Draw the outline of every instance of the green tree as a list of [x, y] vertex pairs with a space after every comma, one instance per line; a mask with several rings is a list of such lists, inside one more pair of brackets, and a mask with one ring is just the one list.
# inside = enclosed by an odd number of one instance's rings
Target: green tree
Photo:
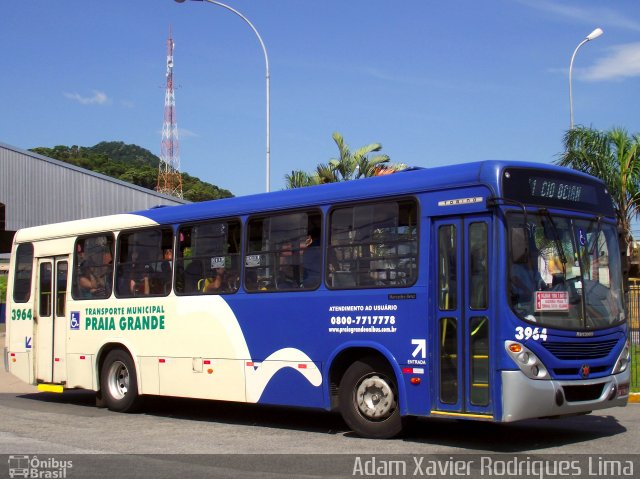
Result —
[[7, 275], [0, 275], [0, 303], [4, 303], [6, 302], [7, 282]]
[[332, 136], [338, 148], [338, 158], [330, 159], [328, 163], [318, 164], [314, 172], [310, 174], [300, 170], [295, 170], [285, 176], [286, 188], [296, 188], [314, 185], [346, 181], [398, 171], [406, 168], [405, 164], [392, 164], [388, 155], [384, 154], [371, 155], [382, 150], [382, 144], [376, 143], [366, 145], [353, 152], [345, 142], [343, 136], [335, 131]]
[[332, 136], [339, 150], [339, 157], [329, 160], [329, 166], [334, 173], [337, 181], [347, 181], [363, 177], [374, 176], [375, 170], [391, 160], [387, 154], [376, 155], [371, 157], [370, 154], [381, 151], [382, 147], [381, 143], [374, 143], [364, 146], [353, 152], [345, 142], [343, 137], [339, 132], [334, 132]]
[[318, 184], [316, 181], [316, 177], [305, 172], [301, 170], [294, 170], [289, 174], [285, 175], [286, 188], [289, 189], [298, 188]]
[[[36, 153], [53, 158], [99, 173], [149, 189], [155, 189], [157, 182], [158, 168], [160, 159], [149, 151], [141, 147], [120, 142], [102, 142], [91, 147], [65, 146], [56, 146], [52, 148], [39, 147], [31, 149]], [[230, 197], [234, 196], [230, 191], [202, 181], [195, 177], [182, 173], [184, 198], [190, 201], [200, 201]]]
[[[612, 196], [617, 217], [618, 227], [621, 234], [621, 247], [623, 255], [627, 256], [632, 243], [631, 222], [637, 217], [640, 210], [640, 138], [638, 134], [630, 135], [623, 128], [616, 128], [606, 131], [600, 131], [585, 127], [576, 127], [566, 132], [564, 139], [565, 152], [557, 163], [562, 166], [567, 166], [590, 174], [603, 180]], [[625, 272], [629, 269], [625, 260]]]

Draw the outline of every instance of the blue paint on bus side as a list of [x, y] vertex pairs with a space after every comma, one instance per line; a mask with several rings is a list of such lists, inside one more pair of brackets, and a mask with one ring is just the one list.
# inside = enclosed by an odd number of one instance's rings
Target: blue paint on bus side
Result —
[[[270, 293], [239, 293], [225, 298], [238, 319], [253, 360], [257, 362], [265, 360], [273, 351], [285, 348], [299, 349], [308, 355], [323, 374], [323, 383], [318, 389], [305, 381], [295, 381], [295, 387], [291, 384], [286, 394], [281, 394], [278, 387], [269, 384], [259, 402], [295, 405], [312, 405], [329, 409], [329, 369], [335, 356], [349, 348], [368, 348], [387, 358], [392, 365], [397, 365], [394, 372], [404, 389], [402, 368], [410, 365], [412, 361], [428, 363], [420, 351], [418, 359], [412, 355], [417, 348], [411, 341], [418, 339], [427, 340], [427, 296], [424, 284], [418, 284], [409, 288], [363, 290], [329, 291], [324, 287], [312, 292]], [[425, 380], [422, 386], [425, 393], [420, 397], [401, 393], [401, 405], [403, 410], [412, 414], [426, 414], [429, 410], [427, 389], [428, 381], [428, 364], [414, 364], [410, 366], [424, 369], [419, 376]], [[286, 369], [279, 372], [274, 379], [281, 385], [285, 377], [292, 378], [297, 375]], [[400, 293], [416, 296], [414, 300], [389, 300], [389, 294]], [[413, 385], [414, 392], [421, 388]], [[340, 311], [344, 309], [356, 309], [353, 311]]]

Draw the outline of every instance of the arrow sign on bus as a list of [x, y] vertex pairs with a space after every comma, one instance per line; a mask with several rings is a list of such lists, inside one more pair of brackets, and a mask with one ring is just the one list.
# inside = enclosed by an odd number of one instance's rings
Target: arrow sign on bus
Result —
[[31, 349], [32, 347], [31, 343], [32, 339], [32, 337], [25, 337], [25, 349]]
[[416, 345], [417, 346], [413, 352], [411, 356], [415, 358], [420, 352], [422, 359], [426, 358], [426, 339], [412, 339], [411, 341], [412, 345]]

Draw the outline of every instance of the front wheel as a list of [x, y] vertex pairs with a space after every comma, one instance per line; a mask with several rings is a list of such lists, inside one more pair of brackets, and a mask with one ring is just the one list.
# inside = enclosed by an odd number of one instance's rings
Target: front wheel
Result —
[[119, 349], [109, 351], [102, 366], [101, 373], [101, 398], [103, 402], [110, 410], [118, 412], [134, 412], [139, 404], [139, 399], [137, 383], [137, 376], [134, 363], [130, 355], [126, 352]]
[[373, 358], [365, 358], [354, 363], [347, 369], [340, 383], [339, 390], [339, 401], [341, 414], [346, 423], [353, 431], [362, 436], [372, 438], [390, 438], [399, 434], [402, 429], [402, 422], [399, 409], [397, 388], [393, 372], [384, 361]]

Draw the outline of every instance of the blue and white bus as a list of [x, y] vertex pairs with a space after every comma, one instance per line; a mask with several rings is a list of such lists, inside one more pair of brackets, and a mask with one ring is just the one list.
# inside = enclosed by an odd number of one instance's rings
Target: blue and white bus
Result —
[[387, 176], [48, 225], [20, 230], [15, 236], [10, 267], [5, 365], [11, 373], [47, 392], [79, 387], [96, 391], [98, 403], [121, 412], [134, 411], [142, 395], [161, 395], [339, 410], [350, 428], [364, 437], [385, 438], [399, 434], [405, 416], [426, 416], [508, 422], [525, 419], [579, 414], [627, 404], [630, 383], [629, 350], [616, 219], [611, 199], [602, 181], [571, 170], [548, 165], [489, 161], [452, 166], [410, 170]]

